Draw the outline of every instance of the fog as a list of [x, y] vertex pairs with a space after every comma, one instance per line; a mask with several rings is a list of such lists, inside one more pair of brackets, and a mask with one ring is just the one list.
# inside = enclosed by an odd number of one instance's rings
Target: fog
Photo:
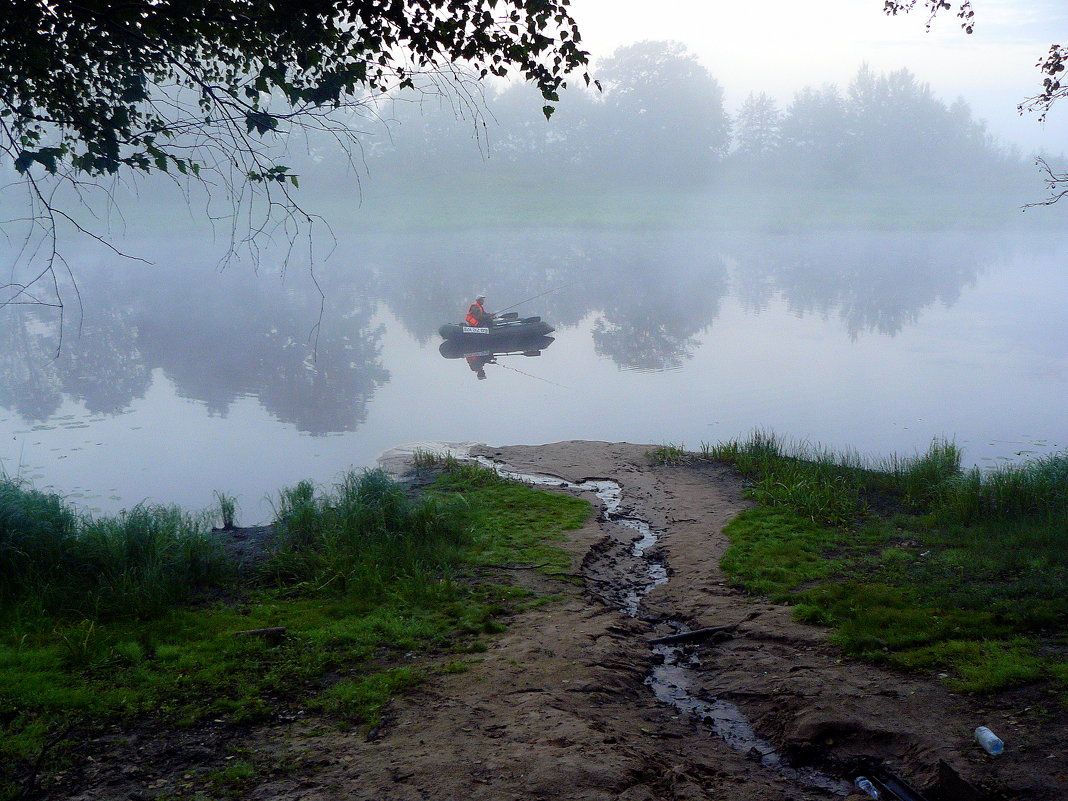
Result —
[[697, 0], [665, 0], [656, 5], [656, 14], [641, 13], [646, 7], [609, 0], [575, 0], [573, 6], [591, 53], [601, 57], [622, 46], [645, 39], [667, 39], [681, 42], [725, 85], [727, 109], [736, 110], [750, 92], [767, 92], [782, 106], [801, 88], [831, 83], [843, 86], [864, 62], [884, 73], [908, 67], [948, 103], [962, 96], [996, 136], [1027, 151], [1044, 150], [1062, 154], [1068, 131], [1068, 111], [1052, 115], [1044, 125], [1033, 115], [1018, 115], [1017, 105], [1041, 89], [1041, 78], [1035, 66], [1053, 43], [1061, 43], [1068, 34], [1068, 8], [1057, 0], [987, 0], [975, 3], [975, 33], [966, 36], [953, 14], [943, 12], [927, 31], [927, 13], [921, 7], [906, 16], [886, 17], [878, 0], [826, 0], [816, 3], [769, 0], [759, 5], [759, 12], [749, 5]]
[[[298, 130], [276, 136], [274, 153], [299, 179], [300, 214], [271, 217], [263, 196], [231, 195], [220, 175], [205, 170], [206, 186], [184, 178], [124, 179], [83, 195], [54, 197], [103, 243], [60, 225], [56, 282], [36, 283], [32, 299], [64, 305], [8, 306], [0, 316], [0, 469], [54, 487], [94, 508], [115, 509], [146, 499], [207, 506], [214, 490], [237, 493], [260, 519], [265, 496], [304, 477], [323, 482], [401, 442], [429, 439], [534, 442], [582, 438], [698, 444], [768, 426], [790, 437], [880, 453], [924, 449], [933, 436], [957, 436], [973, 464], [1062, 448], [1068, 437], [1059, 401], [1068, 389], [1064, 204], [1022, 209], [1047, 197], [1032, 156], [1041, 149], [1056, 169], [1064, 169], [1058, 107], [1044, 128], [1014, 109], [1038, 85], [1034, 62], [1066, 15], [1051, 4], [990, 3], [976, 9], [980, 28], [968, 38], [949, 16], [925, 34], [923, 14], [886, 20], [879, 3], [765, 4], [759, 16], [725, 4], [664, 2], [654, 19], [599, 0], [575, 0], [602, 88], [569, 85], [547, 120], [538, 94], [518, 84], [426, 83], [334, 118], [362, 132], [347, 153], [325, 134]], [[480, 382], [472, 362], [439, 351], [438, 326], [459, 319], [477, 291], [489, 293], [489, 307], [540, 315], [555, 327], [555, 342], [492, 357]], [[18, 222], [6, 224], [5, 270], [18, 281], [33, 278], [52, 251], [40, 231], [26, 249]]]
[[[804, 86], [784, 105], [765, 92], [751, 92], [734, 114], [725, 109], [725, 87], [679, 43], [648, 41], [620, 48], [597, 70], [604, 90], [568, 89], [548, 123], [542, 116], [538, 97], [524, 86], [510, 87], [486, 99], [476, 119], [457, 118], [452, 108], [411, 92], [398, 96], [388, 109], [392, 130], [388, 141], [374, 140], [364, 156], [372, 193], [435, 184], [463, 187], [477, 180], [506, 192], [509, 186], [550, 192], [561, 184], [580, 192], [606, 187], [666, 187], [730, 195], [792, 191], [818, 192], [830, 201], [844, 193], [893, 196], [907, 203], [928, 202], [931, 192], [950, 198], [961, 194], [968, 215], [989, 201], [1003, 210], [1043, 196], [1034, 165], [1020, 150], [992, 136], [962, 99], [947, 104], [910, 70], [881, 73], [864, 64], [842, 85]], [[303, 167], [320, 182], [328, 182], [327, 162]]]

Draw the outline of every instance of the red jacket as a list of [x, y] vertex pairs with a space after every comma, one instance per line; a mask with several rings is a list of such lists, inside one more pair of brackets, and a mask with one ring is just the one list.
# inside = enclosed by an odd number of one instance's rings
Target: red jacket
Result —
[[476, 300], [471, 305], [465, 317], [465, 322], [470, 326], [482, 326], [487, 324], [492, 316], [487, 314], [482, 304]]

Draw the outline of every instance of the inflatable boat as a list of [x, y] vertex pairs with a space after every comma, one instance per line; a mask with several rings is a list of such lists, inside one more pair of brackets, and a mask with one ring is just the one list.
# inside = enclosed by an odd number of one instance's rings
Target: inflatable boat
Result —
[[538, 317], [521, 318], [508, 316], [495, 319], [490, 326], [471, 326], [464, 324], [444, 324], [439, 329], [439, 335], [448, 342], [456, 341], [473, 344], [480, 343], [492, 343], [545, 336], [556, 330]]

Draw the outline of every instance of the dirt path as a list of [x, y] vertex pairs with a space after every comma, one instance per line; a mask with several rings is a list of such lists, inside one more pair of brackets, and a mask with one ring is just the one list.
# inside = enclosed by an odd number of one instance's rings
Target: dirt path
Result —
[[[726, 545], [721, 526], [746, 507], [739, 478], [722, 468], [655, 466], [643, 446], [582, 442], [477, 450], [514, 471], [555, 475], [564, 480], [610, 479], [622, 485], [620, 513], [647, 520], [659, 538], [642, 559], [634, 555], [635, 530], [599, 516], [571, 536], [568, 546], [581, 582], [570, 583], [527, 570], [511, 577], [560, 600], [521, 614], [464, 673], [442, 673], [392, 703], [385, 721], [370, 738], [316, 721], [292, 721], [253, 731], [243, 746], [281, 767], [243, 798], [266, 801], [538, 799], [776, 801], [842, 798], [848, 790], [821, 788], [821, 781], [855, 776], [864, 760], [875, 759], [942, 801], [975, 798], [950, 782], [954, 775], [995, 790], [990, 799], [1068, 799], [1065, 711], [1034, 688], [983, 700], [949, 694], [933, 679], [908, 677], [842, 659], [821, 629], [793, 623], [789, 609], [751, 599], [729, 585], [717, 566]], [[736, 628], [695, 646], [652, 649], [646, 640], [688, 628], [735, 624]], [[1008, 750], [995, 760], [971, 742], [971, 731], [983, 722], [1004, 736]], [[636, 617], [623, 613], [628, 593], [649, 583], [650, 562], [666, 566], [667, 581], [641, 596]], [[660, 703], [646, 680], [656, 674], [658, 693], [670, 703]], [[696, 719], [678, 707], [697, 710]]]

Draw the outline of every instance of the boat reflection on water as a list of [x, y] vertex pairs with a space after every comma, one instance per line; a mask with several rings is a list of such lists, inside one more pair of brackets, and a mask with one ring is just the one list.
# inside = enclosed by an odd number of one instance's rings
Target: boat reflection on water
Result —
[[498, 363], [498, 357], [537, 357], [556, 340], [551, 336], [531, 336], [512, 339], [495, 341], [487, 348], [485, 344], [471, 343], [459, 340], [445, 340], [439, 347], [439, 353], [446, 359], [464, 359], [478, 380], [486, 379], [485, 366]]

